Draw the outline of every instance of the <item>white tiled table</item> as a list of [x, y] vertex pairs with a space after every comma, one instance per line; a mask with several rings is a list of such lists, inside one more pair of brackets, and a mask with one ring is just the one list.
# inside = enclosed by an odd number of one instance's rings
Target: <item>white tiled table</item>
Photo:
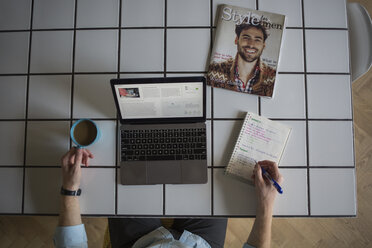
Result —
[[[345, 0], [149, 0], [111, 0], [103, 2], [98, 0], [51, 0], [5, 0], [0, 2], [0, 200], [0, 214], [57, 214], [59, 210], [58, 195], [61, 179], [59, 165], [60, 157], [70, 148], [69, 128], [78, 118], [93, 118], [102, 130], [102, 139], [90, 148], [96, 157], [89, 168], [82, 168], [82, 185], [81, 208], [84, 215], [129, 216], [255, 216], [255, 197], [254, 188], [224, 176], [223, 172], [241, 126], [244, 112], [251, 111], [292, 126], [293, 130], [280, 166], [284, 179], [284, 194], [276, 198], [275, 216], [356, 216], [356, 192], [348, 37]], [[288, 18], [288, 25], [284, 38], [275, 98], [270, 100], [220, 89], [208, 89], [207, 123], [209, 135], [208, 146], [208, 183], [203, 185], [174, 185], [124, 186], [118, 183], [119, 168], [117, 164], [117, 125], [116, 112], [109, 83], [110, 78], [204, 75], [213, 37], [216, 5], [226, 3], [286, 14]]]

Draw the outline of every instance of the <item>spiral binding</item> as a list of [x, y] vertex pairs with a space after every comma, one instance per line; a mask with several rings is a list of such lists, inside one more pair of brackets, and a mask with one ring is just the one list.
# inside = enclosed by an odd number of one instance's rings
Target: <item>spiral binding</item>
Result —
[[235, 153], [236, 155], [237, 148], [240, 143], [240, 141], [243, 135], [243, 133], [247, 124], [249, 120], [248, 117], [251, 116], [250, 113], [247, 113], [246, 115], [241, 129], [236, 143], [234, 148], [227, 167], [225, 171], [225, 174], [231, 173], [231, 170], [234, 165], [233, 163], [232, 165], [233, 158], [235, 158]]

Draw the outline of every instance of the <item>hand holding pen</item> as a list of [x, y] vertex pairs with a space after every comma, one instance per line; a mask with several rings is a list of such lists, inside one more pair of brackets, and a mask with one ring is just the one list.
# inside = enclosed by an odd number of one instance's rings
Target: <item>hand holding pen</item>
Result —
[[276, 180], [272, 178], [270, 174], [262, 167], [261, 168], [263, 176], [265, 176], [273, 186], [277, 189], [278, 193], [282, 194], [283, 192], [282, 188], [281, 187]]
[[[276, 163], [271, 161], [266, 160], [257, 162], [254, 169], [254, 173], [253, 177], [256, 188], [257, 198], [258, 196], [258, 202], [260, 206], [268, 206], [272, 207], [274, 203], [275, 197], [280, 190], [282, 188], [278, 185], [282, 184], [283, 178], [279, 171], [278, 167]], [[278, 187], [273, 186], [275, 184], [281, 188], [278, 190]]]

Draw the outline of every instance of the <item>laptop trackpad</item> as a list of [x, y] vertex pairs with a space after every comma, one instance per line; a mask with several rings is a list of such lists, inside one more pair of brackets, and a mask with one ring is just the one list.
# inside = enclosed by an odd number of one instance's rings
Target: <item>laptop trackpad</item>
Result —
[[147, 183], [150, 184], [171, 184], [180, 183], [181, 181], [181, 166], [180, 161], [150, 161], [151, 165], [147, 164]]
[[120, 171], [121, 170], [120, 174], [121, 176], [121, 183], [125, 185], [142, 185], [146, 184], [147, 180], [146, 176], [147, 174], [147, 169], [146, 162], [142, 161], [132, 161], [130, 162], [125, 162], [123, 166], [122, 164]]

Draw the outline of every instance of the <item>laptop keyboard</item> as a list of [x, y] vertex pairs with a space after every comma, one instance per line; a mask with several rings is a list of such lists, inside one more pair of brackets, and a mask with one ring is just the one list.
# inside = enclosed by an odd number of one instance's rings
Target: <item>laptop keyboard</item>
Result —
[[144, 130], [121, 130], [121, 161], [143, 161], [166, 160], [206, 160], [206, 128], [193, 128], [191, 129], [166, 129]]

